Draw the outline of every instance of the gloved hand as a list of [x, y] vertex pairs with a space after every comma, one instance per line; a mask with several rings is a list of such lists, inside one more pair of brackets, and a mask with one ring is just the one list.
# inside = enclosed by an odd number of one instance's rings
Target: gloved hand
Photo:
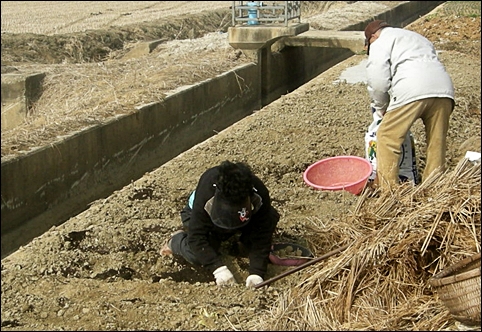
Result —
[[251, 288], [260, 283], [264, 281], [263, 278], [257, 275], [251, 274], [253, 275], [249, 275], [246, 280], [246, 287]]
[[229, 269], [225, 266], [221, 266], [214, 271], [213, 274], [216, 280], [216, 284], [219, 286], [231, 284], [235, 284], [235, 280], [233, 275]]
[[386, 112], [385, 110], [377, 110], [376, 113], [377, 113], [379, 117], [383, 118]]
[[381, 119], [382, 117], [383, 119], [383, 117], [386, 112], [386, 110], [382, 109], [377, 109], [379, 110], [375, 109], [377, 108], [371, 107], [371, 112], [375, 120], [377, 117]]

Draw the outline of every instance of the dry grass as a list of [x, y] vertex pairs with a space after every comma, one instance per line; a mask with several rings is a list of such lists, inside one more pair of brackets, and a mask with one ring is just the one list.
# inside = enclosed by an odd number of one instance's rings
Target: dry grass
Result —
[[123, 26], [162, 19], [175, 16], [196, 13], [202, 10], [228, 9], [232, 1], [199, 1], [195, 2], [189, 1], [82, 1], [1, 1], [1, 29], [2, 33], [30, 33], [50, 35], [80, 32], [95, 29], [106, 29], [112, 26]]
[[105, 62], [63, 65], [39, 65], [25, 66], [25, 70], [34, 69], [49, 73], [44, 80], [42, 96], [34, 105], [24, 124], [10, 130], [2, 130], [2, 160], [30, 151], [24, 147], [34, 147], [47, 145], [62, 137], [82, 129], [109, 121], [118, 116], [135, 112], [137, 108], [145, 104], [162, 100], [174, 89], [202, 81], [223, 73], [242, 63], [251, 62], [249, 58], [229, 45], [225, 34], [211, 33], [202, 38], [170, 41], [160, 45], [148, 56], [126, 60], [120, 59], [113, 59]]
[[311, 221], [310, 229], [319, 241], [312, 244], [321, 253], [334, 249], [326, 244], [334, 244], [335, 248], [347, 244], [351, 244], [348, 249], [327, 261], [312, 265], [299, 272], [299, 283], [288, 293], [281, 296], [278, 303], [256, 323], [255, 329], [266, 330], [437, 330], [453, 328], [453, 320], [447, 310], [430, 287], [428, 281], [433, 275], [464, 258], [480, 251], [481, 164], [475, 165], [463, 158], [453, 171], [434, 174], [417, 188], [407, 184], [388, 194], [366, 192], [360, 197], [355, 209], [347, 220], [338, 220], [329, 226]]

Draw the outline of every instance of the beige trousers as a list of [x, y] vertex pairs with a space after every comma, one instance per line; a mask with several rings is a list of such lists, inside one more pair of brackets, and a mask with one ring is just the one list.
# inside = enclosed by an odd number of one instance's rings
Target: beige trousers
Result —
[[425, 129], [427, 149], [426, 150], [426, 163], [422, 178], [423, 182], [435, 169], [445, 170], [446, 148], [446, 140], [449, 124], [449, 119], [454, 108], [453, 100], [449, 98], [429, 98], [418, 100], [386, 113], [377, 132], [377, 181], [381, 190], [387, 190], [400, 182], [398, 177], [399, 167], [398, 163], [401, 153], [401, 146], [407, 133], [415, 121], [420, 118], [423, 122]]

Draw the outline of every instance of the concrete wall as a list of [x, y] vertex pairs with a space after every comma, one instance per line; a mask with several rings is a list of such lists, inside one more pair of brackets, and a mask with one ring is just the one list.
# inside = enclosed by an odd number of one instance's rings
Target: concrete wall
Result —
[[42, 93], [42, 82], [45, 76], [45, 73], [36, 73], [28, 75], [14, 74], [2, 75], [1, 82], [1, 130], [8, 130], [17, 126], [23, 122], [28, 113], [29, 109]]
[[148, 171], [156, 168], [186, 150], [245, 117], [260, 107], [259, 71], [256, 64], [250, 64], [236, 69], [194, 86], [184, 88], [160, 102], [147, 105], [139, 109], [135, 113], [117, 118], [104, 125], [95, 126], [80, 132], [58, 143], [41, 148], [32, 153], [1, 163], [1, 215], [2, 257], [34, 237], [85, 209], [90, 202], [105, 196], [139, 178]]
[[[144, 106], [132, 114], [119, 117], [102, 126], [91, 127], [64, 140], [1, 164], [1, 252], [2, 258], [45, 231], [87, 208], [90, 202], [109, 195], [188, 149], [212, 136], [284, 94], [292, 91], [330, 67], [352, 55], [351, 51], [344, 49], [288, 47], [274, 54], [269, 50], [260, 50], [258, 64], [249, 64], [191, 87], [184, 88], [160, 102]], [[395, 25], [405, 24], [410, 18], [416, 19], [442, 2], [436, 1], [406, 2], [390, 12], [376, 17], [386, 19]], [[367, 22], [363, 22], [356, 26], [358, 30], [363, 30]]]

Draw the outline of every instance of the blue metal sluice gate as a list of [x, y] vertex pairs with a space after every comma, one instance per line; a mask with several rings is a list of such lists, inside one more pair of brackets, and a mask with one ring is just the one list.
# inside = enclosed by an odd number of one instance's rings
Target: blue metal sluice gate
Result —
[[299, 24], [301, 15], [301, 1], [270, 1], [266, 2], [262, 1], [232, 1], [232, 26], [240, 25], [281, 24], [288, 26], [289, 21], [296, 20]]

